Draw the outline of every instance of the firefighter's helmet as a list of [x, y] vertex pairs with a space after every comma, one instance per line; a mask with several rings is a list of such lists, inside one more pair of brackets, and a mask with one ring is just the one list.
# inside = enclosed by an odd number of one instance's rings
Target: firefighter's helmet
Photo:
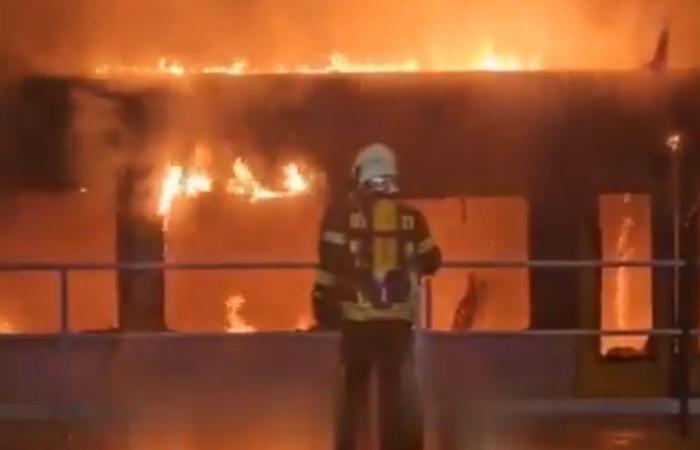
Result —
[[362, 149], [357, 156], [353, 167], [356, 181], [362, 189], [374, 192], [389, 193], [396, 192], [397, 188], [396, 183], [397, 172], [396, 159], [393, 151], [388, 147], [380, 143], [373, 143]]

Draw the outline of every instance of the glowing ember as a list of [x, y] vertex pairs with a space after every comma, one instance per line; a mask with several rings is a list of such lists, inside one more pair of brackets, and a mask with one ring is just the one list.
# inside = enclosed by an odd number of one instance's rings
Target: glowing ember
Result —
[[245, 298], [240, 295], [231, 295], [225, 303], [227, 312], [226, 320], [227, 319], [226, 333], [248, 333], [256, 331], [254, 327], [248, 324], [240, 315], [240, 309], [245, 302]]
[[543, 67], [538, 56], [527, 58], [517, 55], [496, 53], [488, 41], [479, 53], [465, 63], [431, 66], [422, 65], [417, 59], [408, 59], [401, 61], [359, 62], [353, 61], [345, 54], [338, 52], [331, 53], [326, 64], [320, 65], [301, 65], [293, 66], [279, 65], [273, 70], [250, 68], [246, 59], [235, 59], [228, 65], [202, 65], [186, 66], [180, 62], [160, 58], [155, 66], [103, 65], [93, 71], [97, 76], [171, 76], [179, 78], [190, 75], [214, 74], [232, 76], [258, 74], [287, 74], [291, 73], [304, 74], [357, 73], [413, 73], [422, 71], [443, 72], [490, 71], [528, 71], [539, 70]]

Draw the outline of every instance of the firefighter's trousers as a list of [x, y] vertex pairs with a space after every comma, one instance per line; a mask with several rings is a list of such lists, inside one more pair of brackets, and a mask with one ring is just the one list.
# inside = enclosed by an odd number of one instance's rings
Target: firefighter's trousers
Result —
[[[422, 450], [422, 428], [415, 386], [412, 380], [411, 362], [413, 335], [410, 322], [391, 321], [345, 322], [342, 328], [342, 356], [344, 368], [344, 378], [337, 434], [337, 450], [363, 450], [370, 427], [376, 429], [381, 450]], [[377, 384], [378, 410], [376, 415], [370, 412], [370, 385], [373, 371], [376, 375]], [[371, 417], [377, 417], [378, 423], [370, 424]]]

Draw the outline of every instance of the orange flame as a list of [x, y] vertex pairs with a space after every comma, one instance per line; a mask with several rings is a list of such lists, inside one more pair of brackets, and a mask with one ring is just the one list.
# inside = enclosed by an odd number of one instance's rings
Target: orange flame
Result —
[[302, 174], [298, 165], [293, 163], [291, 163], [284, 166], [283, 168], [285, 175], [284, 187], [286, 188], [287, 192], [300, 194], [308, 191], [310, 187], [309, 182]]
[[526, 58], [518, 55], [496, 53], [488, 40], [479, 52], [465, 63], [433, 65], [427, 66], [422, 64], [416, 59], [407, 59], [399, 61], [360, 62], [351, 60], [347, 55], [339, 52], [331, 53], [325, 65], [307, 65], [288, 66], [280, 64], [273, 70], [251, 68], [246, 59], [234, 59], [231, 63], [223, 65], [217, 64], [209, 65], [187, 66], [178, 61], [159, 58], [155, 66], [103, 65], [96, 68], [93, 72], [99, 76], [171, 76], [179, 78], [190, 75], [214, 74], [232, 76], [259, 74], [319, 74], [342, 73], [413, 73], [422, 71], [445, 72], [488, 71], [527, 71], [540, 70], [542, 66], [539, 56]]
[[233, 194], [248, 198], [252, 203], [260, 200], [295, 196], [307, 193], [310, 189], [310, 183], [308, 179], [303, 176], [298, 165], [294, 163], [287, 164], [283, 168], [285, 176], [283, 184], [284, 190], [274, 190], [264, 186], [255, 176], [249, 166], [240, 158], [236, 158], [233, 164], [233, 176], [228, 182], [227, 191]]
[[[630, 267], [619, 267], [615, 269], [613, 305], [613, 329], [620, 330], [627, 330], [631, 328], [631, 317], [633, 305], [630, 286], [632, 274]], [[615, 255], [621, 261], [629, 261], [634, 257], [636, 250], [632, 241], [632, 236], [636, 223], [632, 216], [628, 214], [623, 217], [616, 243]], [[623, 348], [627, 347], [641, 349], [643, 342], [638, 336], [619, 336], [615, 337], [608, 337], [606, 344], [610, 348], [618, 347]], [[626, 208], [632, 200], [631, 194], [625, 194], [623, 202]]]
[[227, 312], [226, 321], [227, 319], [226, 333], [250, 333], [256, 331], [256, 329], [245, 321], [240, 315], [240, 308], [245, 304], [245, 298], [241, 295], [232, 295], [225, 302]]
[[160, 194], [157, 211], [158, 215], [164, 218], [164, 226], [167, 228], [168, 219], [170, 215], [175, 199], [182, 196], [191, 198], [196, 197], [202, 193], [207, 192], [211, 192], [213, 183], [211, 178], [202, 170], [198, 169], [187, 171], [181, 166], [177, 165], [170, 165], [161, 183]]
[[472, 62], [470, 66], [475, 70], [488, 71], [532, 71], [541, 70], [542, 66], [539, 57], [524, 58], [518, 55], [508, 54], [500, 54], [494, 51], [492, 43], [486, 42], [478, 55]]
[[[245, 198], [252, 202], [269, 199], [292, 197], [307, 194], [311, 191], [311, 177], [303, 173], [299, 165], [295, 163], [286, 164], [282, 168], [284, 176], [280, 190], [275, 190], [265, 186], [254, 174], [249, 165], [241, 158], [236, 158], [232, 167], [233, 175], [227, 182], [226, 191], [231, 194]], [[180, 197], [194, 198], [202, 194], [213, 190], [214, 182], [211, 176], [203, 168], [187, 169], [180, 165], [169, 165], [161, 182], [157, 210], [157, 214], [163, 218], [165, 228], [171, 214], [174, 202]]]

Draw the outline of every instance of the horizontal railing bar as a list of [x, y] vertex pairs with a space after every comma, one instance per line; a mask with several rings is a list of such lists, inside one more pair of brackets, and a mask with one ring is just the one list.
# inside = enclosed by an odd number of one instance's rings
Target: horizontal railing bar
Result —
[[[0, 272], [61, 271], [99, 271], [122, 270], [302, 270], [315, 269], [318, 264], [311, 262], [278, 261], [260, 262], [134, 262], [124, 263], [102, 262], [62, 263], [32, 263], [28, 262], [12, 263], [0, 263]], [[558, 268], [571, 269], [575, 268], [616, 267], [637, 267], [642, 268], [649, 267], [664, 268], [683, 267], [685, 262], [677, 260], [526, 260], [470, 260], [465, 261], [446, 261], [442, 266], [449, 269], [476, 269], [541, 268]]]
[[[622, 336], [677, 336], [682, 335], [683, 331], [679, 329], [644, 329], [622, 330], [571, 329], [560, 329], [558, 330], [478, 330], [454, 331], [428, 330], [421, 330], [421, 332], [431, 335], [464, 336], [563, 336], [603, 336], [607, 337]], [[696, 335], [700, 333], [700, 329], [691, 330], [691, 334]]]
[[[129, 332], [121, 333], [116, 331], [107, 333], [83, 332], [72, 332], [66, 335], [60, 333], [28, 334], [8, 334], [0, 335], [0, 339], [11, 340], [54, 339], [64, 337], [71, 340], [96, 339], [111, 339], [118, 338], [137, 339], [160, 338], [166, 339], [175, 338], [211, 338], [268, 336], [266, 337], [285, 336], [296, 334], [306, 336], [317, 336], [321, 337], [333, 333], [327, 331], [277, 330], [275, 331], [259, 331], [247, 333], [205, 332]], [[471, 330], [465, 331], [417, 330], [420, 334], [442, 336], [476, 337], [481, 336], [525, 336], [549, 336], [553, 337], [560, 336], [607, 336], [677, 336], [682, 335], [682, 329], [665, 329], [606, 330], [586, 329], [532, 330]], [[700, 334], [700, 329], [692, 329], [689, 334], [696, 335]]]

